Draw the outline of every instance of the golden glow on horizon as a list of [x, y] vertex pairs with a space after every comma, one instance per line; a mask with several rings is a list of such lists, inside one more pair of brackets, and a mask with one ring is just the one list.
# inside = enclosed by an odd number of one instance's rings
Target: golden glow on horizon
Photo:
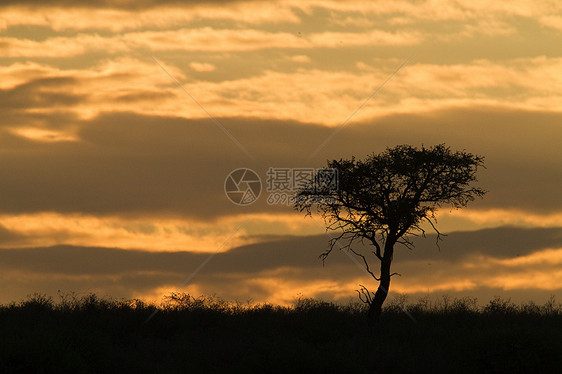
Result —
[[[282, 235], [287, 234], [298, 235], [317, 234], [322, 232], [312, 220], [306, 220], [294, 214], [254, 214], [226, 217], [206, 223], [192, 220], [150, 217], [145, 218], [101, 217], [74, 214], [40, 213], [38, 214], [0, 215], [0, 225], [18, 235], [13, 241], [6, 241], [0, 247], [6, 248], [35, 246], [40, 247], [62, 244], [82, 246], [95, 246], [115, 248], [170, 252], [175, 251], [206, 252], [213, 253], [224, 243], [220, 251], [226, 251], [236, 246], [253, 243], [259, 240], [249, 235]], [[241, 227], [236, 235], [225, 242], [241, 223]]]
[[467, 279], [456, 280], [452, 280], [446, 281], [440, 283], [428, 282], [425, 284], [421, 284], [417, 283], [413, 284], [402, 284], [401, 282], [397, 281], [398, 284], [392, 284], [392, 289], [396, 292], [401, 294], [420, 293], [428, 292], [459, 291], [463, 291], [475, 289], [477, 285], [474, 281]]
[[520, 267], [524, 266], [542, 264], [553, 265], [557, 265], [562, 264], [562, 249], [546, 249], [527, 255], [514, 258], [499, 260], [492, 260], [493, 263], [503, 265], [501, 266], [516, 267]]
[[[200, 222], [189, 219], [148, 217], [144, 218], [110, 217], [100, 217], [76, 214], [45, 213], [14, 215], [0, 215], [0, 225], [21, 237], [3, 243], [1, 247], [47, 246], [60, 244], [94, 246], [129, 249], [141, 249], [153, 251], [179, 251], [214, 252], [241, 223], [242, 227], [235, 239], [230, 240], [223, 250], [227, 250], [238, 245], [254, 243], [260, 240], [251, 236], [272, 235], [276, 236], [289, 235], [319, 235], [325, 233], [318, 216], [314, 219], [291, 212], [289, 213], [262, 213], [227, 216], [208, 222]], [[473, 224], [469, 230], [507, 225], [529, 227], [562, 227], [562, 215], [558, 214], [539, 215], [521, 211], [512, 211], [492, 210], [486, 211], [465, 209], [439, 212], [439, 226], [442, 232], [467, 231], [467, 224]], [[68, 138], [51, 139], [42, 141], [68, 141]]]
[[480, 210], [464, 209], [462, 210], [454, 210], [450, 211], [444, 210], [438, 214], [444, 217], [450, 216], [463, 219], [486, 227], [507, 225], [527, 227], [562, 227], [562, 213], [540, 214], [512, 209], [498, 209]]
[[76, 136], [69, 133], [64, 132], [45, 129], [37, 128], [24, 128], [21, 127], [17, 128], [13, 128], [12, 131], [14, 134], [34, 141], [45, 142], [49, 143], [50, 142], [78, 141], [79, 140]]
[[[24, 237], [17, 239], [16, 243], [5, 243], [4, 247], [50, 246], [60, 244], [83, 246], [94, 246], [129, 249], [140, 249], [152, 251], [176, 251], [215, 252], [220, 245], [228, 238], [235, 229], [235, 222], [221, 222], [221, 229], [217, 229], [214, 225], [207, 225], [188, 220], [158, 219], [125, 219], [117, 217], [101, 217], [77, 215], [65, 215], [53, 213], [41, 213], [32, 215], [0, 216], [0, 224], [9, 230]], [[245, 243], [243, 237], [243, 229], [221, 249], [227, 250], [233, 246]]]
[[[426, 275], [422, 272], [416, 276], [394, 277], [391, 283], [391, 295], [400, 294], [447, 293], [475, 290], [482, 287], [494, 287], [506, 290], [522, 289], [557, 290], [562, 280], [562, 271], [542, 268], [542, 264], [555, 265], [562, 262], [562, 249], [548, 249], [520, 258], [501, 260], [490, 257], [481, 257], [456, 264], [434, 262], [434, 270]], [[377, 288], [372, 280], [360, 275], [342, 282], [329, 279], [302, 282], [302, 270], [295, 268], [279, 268], [245, 278], [237, 279], [237, 290], [228, 290], [230, 295], [235, 295], [234, 299], [244, 302], [250, 298], [242, 296], [255, 294], [252, 290], [257, 288], [263, 290], [260, 297], [251, 300], [258, 303], [269, 302], [281, 305], [292, 305], [298, 297], [320, 298], [328, 293], [336, 300], [351, 300], [355, 295], [354, 290], [358, 289], [360, 284], [365, 284], [373, 291]], [[196, 277], [191, 284], [181, 290], [171, 287], [163, 288], [139, 297], [155, 301], [173, 291], [185, 292], [195, 296], [213, 294], [213, 288], [199, 283]], [[471, 268], [469, 272], [463, 271], [462, 268]], [[331, 270], [327, 269], [326, 274], [327, 278]], [[290, 279], [297, 274], [296, 280]]]
[[486, 281], [490, 287], [497, 287], [504, 290], [525, 289], [554, 290], [558, 290], [562, 281], [562, 271], [557, 269], [546, 272], [539, 270], [521, 271], [503, 275], [501, 276], [492, 276]]

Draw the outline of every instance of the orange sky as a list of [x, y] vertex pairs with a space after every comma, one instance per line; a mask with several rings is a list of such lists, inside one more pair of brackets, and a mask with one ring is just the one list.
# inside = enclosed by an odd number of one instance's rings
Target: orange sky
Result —
[[35, 291], [56, 295], [57, 290], [154, 299], [178, 287], [208, 255], [219, 251], [182, 290], [234, 299], [288, 303], [298, 295], [341, 300], [354, 297], [357, 286], [370, 281], [345, 255], [323, 267], [317, 257], [328, 245], [321, 225], [286, 206], [268, 204], [266, 191], [250, 206], [234, 206], [224, 194], [225, 177], [234, 169], [245, 167], [255, 170], [264, 183], [269, 167], [322, 167], [327, 159], [366, 155], [399, 144], [424, 145], [442, 143], [485, 156], [487, 168], [480, 173], [480, 183], [490, 193], [464, 210], [439, 212], [439, 228], [448, 234], [439, 252], [430, 238], [418, 245], [416, 257], [406, 250], [393, 267], [404, 276], [393, 281], [392, 290], [415, 295], [439, 292], [488, 298], [496, 294], [535, 300], [561, 294], [562, 182], [562, 5], [554, 1], [392, 1], [186, 1], [93, 1], [79, 7], [66, 0], [43, 1], [3, 1], [0, 8], [0, 279], [4, 285], [0, 302], [20, 299]]

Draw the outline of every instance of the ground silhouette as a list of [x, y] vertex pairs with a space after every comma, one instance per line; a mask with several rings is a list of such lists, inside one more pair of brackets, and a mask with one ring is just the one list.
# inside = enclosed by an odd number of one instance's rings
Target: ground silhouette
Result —
[[[258, 372], [281, 373], [293, 372], [334, 373], [348, 372], [359, 373], [467, 373], [482, 372], [505, 373], [555, 373], [562, 365], [562, 306], [553, 300], [541, 306], [531, 303], [519, 305], [497, 298], [480, 307], [473, 298], [433, 301], [427, 299], [408, 304], [398, 301], [388, 304], [383, 310], [380, 323], [375, 330], [365, 328], [364, 304], [341, 305], [309, 299], [298, 300], [291, 308], [266, 304], [254, 305], [225, 302], [211, 297], [194, 298], [185, 294], [171, 294], [151, 321], [145, 322], [157, 307], [138, 300], [110, 300], [91, 295], [80, 297], [65, 294], [56, 302], [43, 295], [35, 295], [23, 301], [0, 307], [0, 373], [24, 372], [61, 373], [133, 372], [140, 373], [193, 373]], [[403, 310], [413, 314], [416, 322], [407, 317]]]

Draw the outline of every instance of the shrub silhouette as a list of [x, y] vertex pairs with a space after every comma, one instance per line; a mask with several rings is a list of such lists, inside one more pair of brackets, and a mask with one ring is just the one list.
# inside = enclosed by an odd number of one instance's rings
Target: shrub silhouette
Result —
[[[364, 328], [364, 305], [358, 302], [346, 305], [304, 298], [295, 301], [294, 306], [281, 306], [269, 304], [231, 303], [215, 297], [196, 297], [178, 293], [171, 295], [159, 305], [147, 303], [141, 300], [121, 300], [103, 299], [93, 295], [63, 295], [58, 303], [44, 295], [36, 294], [21, 302], [0, 306], [0, 373], [23, 372], [63, 373], [126, 372], [150, 373], [157, 372], [202, 372], [209, 373], [238, 372], [321, 372], [326, 373], [443, 372], [467, 373], [482, 372], [556, 372], [562, 364], [562, 306], [552, 299], [542, 306], [529, 303], [514, 306], [509, 300], [495, 299], [479, 308], [474, 298], [453, 299], [449, 298], [436, 299], [426, 298], [409, 303], [404, 295], [392, 300], [383, 310], [387, 322], [374, 331]], [[415, 315], [417, 323], [413, 323], [403, 312], [403, 308]], [[145, 319], [159, 307], [162, 311], [147, 323]]]

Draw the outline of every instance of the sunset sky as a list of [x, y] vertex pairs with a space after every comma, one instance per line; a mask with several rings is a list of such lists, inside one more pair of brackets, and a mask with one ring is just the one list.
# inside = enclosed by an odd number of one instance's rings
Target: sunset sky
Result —
[[[266, 181], [268, 168], [320, 168], [332, 159], [366, 156], [399, 144], [432, 145], [441, 143], [485, 157], [486, 169], [479, 170], [479, 185], [490, 192], [461, 211], [444, 209], [438, 215], [438, 228], [447, 235], [437, 248], [434, 235], [416, 239], [414, 251], [397, 246], [393, 270], [403, 275], [392, 279], [390, 296], [405, 292], [413, 298], [425, 295], [477, 296], [483, 302], [496, 295], [540, 302], [552, 295], [562, 298], [562, 3], [554, 0], [477, 1], [217, 1], [97, 0], [81, 6], [70, 0], [0, 2], [0, 303], [20, 300], [34, 291], [56, 296], [57, 291], [159, 301], [173, 290], [234, 300], [289, 304], [299, 296], [345, 301], [354, 299], [359, 284], [377, 287], [344, 253], [336, 252], [323, 264], [317, 257], [327, 248], [329, 238], [319, 217], [306, 217], [289, 206], [267, 203]], [[261, 177], [263, 190], [257, 202], [243, 207], [232, 203], [224, 192], [226, 177], [237, 168], [251, 168]]]

